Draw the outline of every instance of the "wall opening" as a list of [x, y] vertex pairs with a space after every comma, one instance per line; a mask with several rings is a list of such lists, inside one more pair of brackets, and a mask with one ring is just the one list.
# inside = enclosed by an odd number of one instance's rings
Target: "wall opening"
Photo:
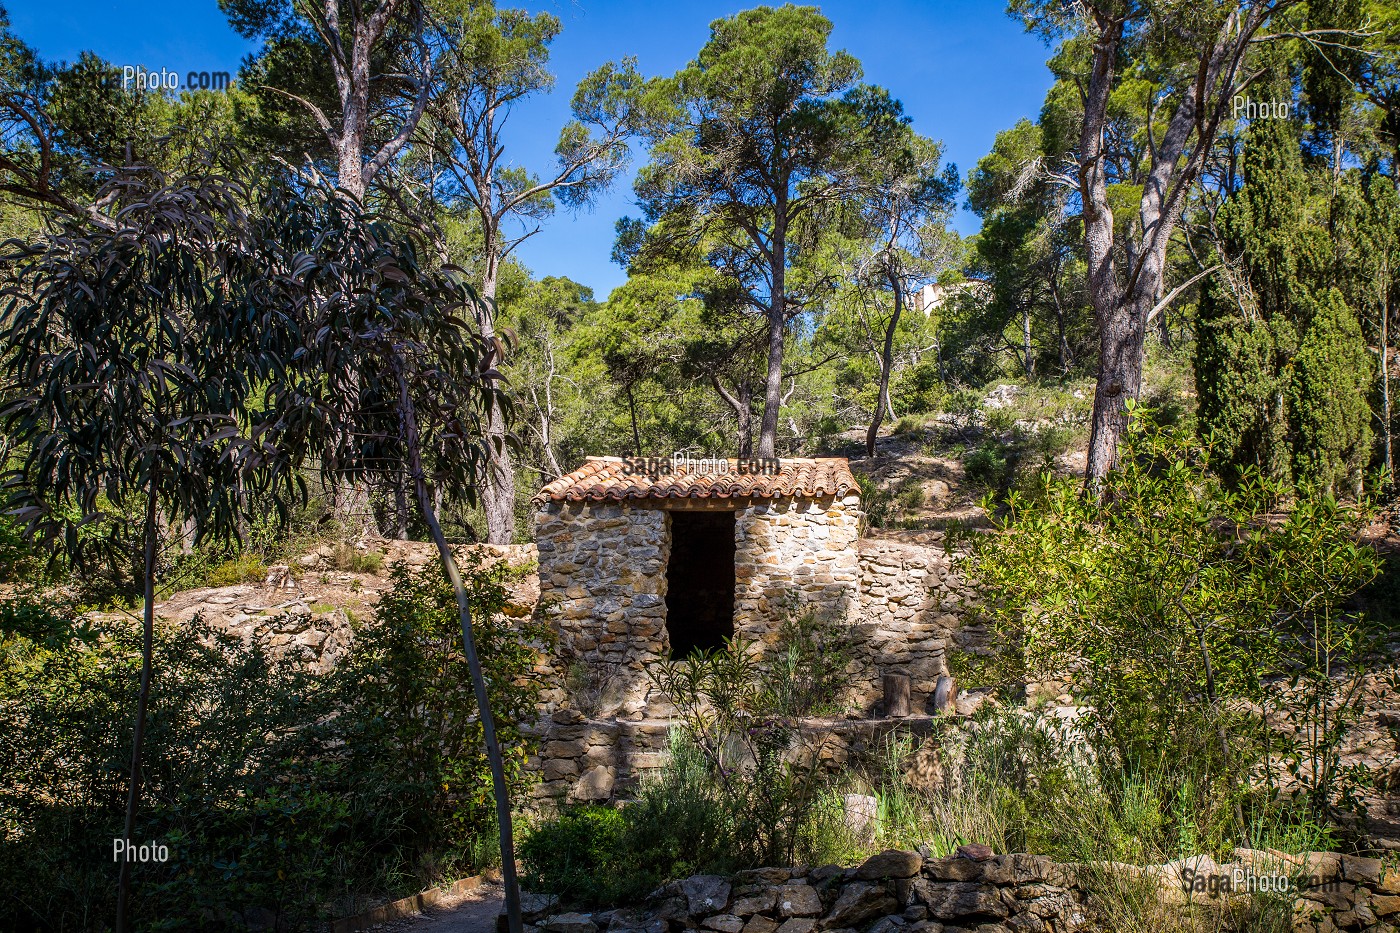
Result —
[[667, 628], [673, 658], [682, 658], [698, 652], [720, 647], [734, 632], [735, 560], [735, 513], [731, 511], [708, 511], [671, 511], [670, 516], [671, 547], [667, 570]]

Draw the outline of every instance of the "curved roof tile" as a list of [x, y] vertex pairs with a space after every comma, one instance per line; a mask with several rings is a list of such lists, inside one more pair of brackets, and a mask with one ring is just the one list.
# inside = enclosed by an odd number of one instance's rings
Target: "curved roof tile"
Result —
[[550, 501], [614, 501], [637, 500], [762, 498], [811, 498], [840, 497], [860, 490], [845, 458], [782, 459], [768, 462], [768, 469], [750, 473], [750, 464], [764, 461], [728, 460], [726, 472], [716, 472], [713, 460], [703, 461], [710, 467], [698, 470], [694, 461], [673, 466], [669, 460], [652, 458], [648, 463], [661, 469], [651, 473], [634, 470], [638, 462], [616, 457], [590, 457], [580, 468], [547, 484], [531, 500], [538, 507]]

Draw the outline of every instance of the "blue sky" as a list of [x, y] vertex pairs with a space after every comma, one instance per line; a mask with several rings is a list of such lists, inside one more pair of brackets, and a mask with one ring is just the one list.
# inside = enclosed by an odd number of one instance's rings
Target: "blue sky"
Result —
[[[1036, 114], [1051, 80], [1044, 63], [1050, 52], [1005, 14], [1002, 0], [841, 0], [819, 4], [834, 24], [832, 44], [853, 53], [864, 64], [866, 81], [884, 86], [903, 102], [917, 132], [945, 141], [945, 154], [965, 174], [990, 147], [997, 131]], [[587, 0], [526, 2], [519, 5], [554, 13], [563, 23], [551, 57], [558, 82], [555, 92], [520, 106], [508, 125], [511, 158], [541, 173], [552, 164], [552, 149], [576, 81], [604, 61], [634, 54], [644, 75], [669, 74], [684, 66], [707, 40], [709, 22], [757, 4], [753, 2], [662, 2], [655, 0]], [[255, 49], [230, 29], [214, 0], [0, 0], [9, 11], [14, 31], [49, 60], [71, 60], [87, 49], [116, 64], [178, 71], [237, 71], [241, 59]], [[520, 248], [520, 258], [537, 274], [565, 275], [593, 288], [600, 299], [626, 278], [609, 260], [615, 220], [635, 212], [629, 179], [618, 184], [590, 210], [559, 214]], [[977, 218], [962, 210], [954, 224], [964, 235], [977, 230]]]

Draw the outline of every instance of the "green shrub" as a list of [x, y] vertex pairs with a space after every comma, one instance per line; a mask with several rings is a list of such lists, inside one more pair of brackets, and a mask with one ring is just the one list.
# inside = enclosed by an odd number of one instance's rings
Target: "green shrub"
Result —
[[526, 886], [532, 889], [550, 892], [569, 904], [604, 905], [626, 898], [626, 886], [633, 880], [618, 871], [628, 869], [626, 821], [621, 811], [601, 806], [583, 805], [563, 809], [556, 817], [527, 831], [519, 848]]
[[994, 441], [986, 443], [965, 455], [963, 459], [963, 466], [967, 479], [978, 486], [990, 489], [997, 489], [1005, 485], [1010, 478], [1011, 468], [1007, 447]]
[[926, 496], [922, 485], [916, 477], [912, 477], [903, 485], [897, 500], [900, 508], [906, 512], [911, 512], [920, 508], [925, 504]]
[[668, 763], [643, 779], [635, 800], [618, 812], [591, 807], [570, 809], [529, 829], [519, 849], [529, 883], [581, 907], [609, 906], [640, 900], [663, 882], [697, 873], [728, 873], [747, 868], [787, 864], [829, 852], [833, 815], [821, 805], [827, 784], [813, 755], [798, 755], [796, 719], [842, 709], [849, 647], [837, 625], [812, 613], [790, 612], [774, 646], [760, 657], [756, 647], [733, 641], [722, 650], [663, 665], [653, 678], [678, 707], [680, 725], [672, 730]]
[[898, 419], [892, 429], [892, 435], [897, 436], [904, 436], [922, 432], [925, 422], [924, 416], [904, 415]]
[[980, 423], [984, 413], [983, 408], [983, 393], [975, 389], [962, 389], [947, 397], [946, 409], [954, 418], [957, 424], [964, 429]]
[[995, 434], [1005, 434], [1010, 432], [1015, 428], [1018, 417], [1017, 412], [1010, 408], [998, 408], [989, 410], [984, 413], [983, 419], [986, 430]]
[[875, 480], [863, 473], [855, 473], [860, 490], [861, 505], [865, 515], [865, 520], [872, 528], [885, 528], [892, 522], [894, 510], [893, 494], [881, 488]]
[[[1035, 498], [1012, 492], [1005, 518], [993, 518], [999, 534], [979, 536], [964, 569], [979, 588], [1000, 639], [1001, 683], [1026, 682], [1075, 671], [1074, 690], [1094, 711], [1088, 720], [1100, 755], [1122, 768], [1153, 769], [1163, 762], [1195, 760], [1207, 778], [1191, 792], [1234, 801], [1237, 825], [1250, 801], [1241, 799], [1251, 767], [1260, 766], [1273, 792], [1286, 774], [1306, 795], [1312, 820], [1349, 801], [1359, 775], [1339, 765], [1339, 739], [1355, 720], [1359, 685], [1377, 634], [1366, 620], [1345, 610], [1346, 600], [1379, 572], [1377, 554], [1356, 540], [1366, 512], [1306, 490], [1290, 490], [1248, 472], [1237, 489], [1227, 489], [1211, 474], [1209, 453], [1176, 431], [1157, 429], [1136, 413], [1117, 467], [1106, 479], [1099, 498], [1085, 496], [1078, 481], [1043, 477]], [[1268, 710], [1298, 727], [1287, 734], [1274, 731], [1253, 711]], [[1281, 500], [1293, 503], [1282, 518], [1274, 512]]]
[[[256, 916], [273, 916], [279, 928], [307, 928], [331, 911], [354, 913], [373, 896], [400, 896], [444, 878], [474, 871], [493, 855], [494, 824], [490, 786], [469, 679], [458, 649], [456, 601], [435, 564], [415, 574], [399, 567], [379, 606], [380, 625], [362, 626], [344, 663], [327, 677], [195, 622], [157, 627], [153, 691], [143, 772], [148, 794], [133, 838], [169, 846], [169, 862], [136, 866], [133, 908], [136, 928], [229, 928]], [[131, 720], [139, 674], [140, 627], [124, 618], [82, 621], [71, 606], [21, 597], [0, 603], [0, 801], [0, 888], [12, 895], [0, 901], [0, 929], [100, 930], [113, 911], [112, 839], [121, 835]], [[516, 724], [535, 715], [538, 682], [531, 677], [538, 627], [498, 616], [511, 570], [464, 559], [463, 567], [473, 601], [475, 631], [517, 793], [525, 781], [521, 765], [531, 748]]]
[[334, 546], [329, 562], [337, 571], [370, 574], [378, 574], [384, 565], [384, 554], [376, 550], [361, 549], [347, 542], [341, 542]]
[[227, 586], [244, 583], [261, 583], [267, 576], [268, 568], [258, 556], [248, 553], [244, 553], [216, 564], [209, 569], [203, 580], [196, 584], [211, 587]]

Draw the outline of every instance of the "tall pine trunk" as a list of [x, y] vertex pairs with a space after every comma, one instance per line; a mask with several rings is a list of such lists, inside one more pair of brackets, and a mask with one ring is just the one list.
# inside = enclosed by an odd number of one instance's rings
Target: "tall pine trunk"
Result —
[[866, 436], [866, 457], [874, 457], [878, 434], [886, 409], [890, 407], [889, 396], [889, 385], [892, 367], [893, 347], [898, 325], [903, 309], [903, 293], [897, 276], [891, 273], [888, 278], [894, 298], [894, 308], [886, 329], [880, 359], [881, 369], [876, 404]]
[[[487, 433], [490, 462], [482, 500], [487, 526], [487, 539], [489, 543], [501, 545], [512, 543], [514, 539], [516, 490], [512, 459], [505, 441], [504, 413], [494, 403], [488, 417]], [[496, 296], [500, 259], [499, 234], [493, 229], [487, 232], [484, 251], [486, 264], [482, 287], [482, 301], [478, 303], [480, 324], [483, 338], [489, 342], [495, 339]]]
[[1127, 402], [1139, 400], [1142, 384], [1142, 359], [1146, 330], [1146, 317], [1150, 307], [1141, 307], [1141, 303], [1126, 299], [1114, 304], [1106, 315], [1097, 315], [1100, 335], [1100, 351], [1085, 479], [1092, 486], [1101, 481], [1115, 464], [1119, 442], [1128, 425]]
[[757, 454], [761, 458], [776, 457], [776, 431], [782, 403], [781, 391], [786, 319], [785, 276], [786, 199], [780, 194], [772, 241], [772, 258], [770, 269], [772, 287], [768, 310], [768, 346], [764, 404]]

